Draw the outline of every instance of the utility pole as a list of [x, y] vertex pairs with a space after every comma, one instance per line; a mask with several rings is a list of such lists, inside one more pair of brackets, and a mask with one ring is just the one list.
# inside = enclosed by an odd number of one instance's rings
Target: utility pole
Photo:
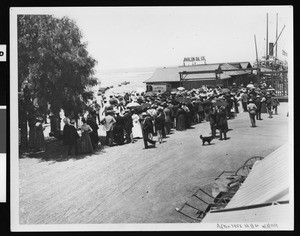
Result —
[[256, 36], [255, 34], [254, 37], [255, 45], [256, 55], [257, 67], [259, 67], [258, 54], [257, 49]]
[[266, 29], [266, 61], [268, 57], [268, 12], [267, 14], [267, 19], [266, 24], [267, 22]]
[[[276, 40], [278, 37], [278, 13], [276, 13]], [[277, 44], [276, 46], [275, 56], [277, 59]]]
[[[260, 67], [258, 59], [257, 45], [256, 40], [256, 35], [254, 35], [255, 46], [256, 54], [257, 67], [260, 68]], [[260, 80], [260, 69], [259, 70], [258, 68], [257, 73], [258, 80]]]

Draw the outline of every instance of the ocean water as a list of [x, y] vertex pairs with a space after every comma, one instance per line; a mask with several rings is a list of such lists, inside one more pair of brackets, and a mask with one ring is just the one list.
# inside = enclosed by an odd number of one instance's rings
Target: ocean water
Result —
[[[100, 87], [104, 87], [115, 86], [111, 89], [107, 90], [106, 94], [113, 93], [119, 93], [144, 90], [146, 89], [146, 84], [144, 83], [143, 82], [150, 78], [153, 74], [156, 68], [157, 67], [148, 67], [146, 68], [142, 68], [120, 69], [115, 69], [99, 71], [98, 75], [97, 76], [99, 83], [98, 88]], [[124, 82], [125, 81], [131, 82], [129, 84], [125, 85], [117, 86]]]

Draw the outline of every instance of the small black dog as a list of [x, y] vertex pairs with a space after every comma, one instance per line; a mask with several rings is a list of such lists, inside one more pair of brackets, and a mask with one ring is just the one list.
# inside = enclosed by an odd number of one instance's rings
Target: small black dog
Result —
[[202, 145], [206, 144], [204, 143], [207, 142], [210, 146], [210, 142], [214, 139], [212, 136], [204, 137], [201, 135], [200, 134], [200, 139], [202, 139]]

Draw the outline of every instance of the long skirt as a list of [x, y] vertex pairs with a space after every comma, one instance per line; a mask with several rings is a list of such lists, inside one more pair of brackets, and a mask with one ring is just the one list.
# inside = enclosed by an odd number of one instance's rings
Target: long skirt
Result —
[[89, 133], [92, 144], [94, 149], [96, 148], [99, 140], [98, 134], [97, 130], [92, 131], [94, 132]]
[[185, 114], [179, 114], [176, 121], [176, 130], [181, 131], [186, 130], [186, 119], [184, 115]]
[[35, 139], [35, 148], [39, 149], [37, 150], [41, 150], [45, 151], [46, 149], [46, 145], [44, 137], [43, 131], [39, 129], [37, 129]]
[[141, 127], [140, 122], [133, 122], [133, 129], [132, 127], [133, 138], [142, 138], [143, 136]]
[[93, 152], [93, 148], [90, 136], [88, 132], [83, 132], [82, 135], [80, 142], [81, 143], [80, 147], [81, 153], [91, 153]]
[[30, 127], [29, 134], [29, 143], [28, 141], [29, 148], [33, 148], [35, 147], [36, 137], [36, 131], [35, 127]]

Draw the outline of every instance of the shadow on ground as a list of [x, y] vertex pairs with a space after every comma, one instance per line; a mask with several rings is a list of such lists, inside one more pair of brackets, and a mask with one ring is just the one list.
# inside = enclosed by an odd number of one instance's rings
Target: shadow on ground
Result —
[[[92, 153], [91, 154], [67, 155], [68, 151], [68, 146], [64, 145], [62, 145], [62, 141], [60, 140], [46, 140], [46, 150], [45, 152], [32, 149], [22, 149], [20, 148], [19, 154], [19, 158], [31, 158], [40, 159], [40, 161], [49, 161], [60, 162], [67, 161], [71, 159], [76, 160], [87, 158], [91, 156], [96, 155], [103, 153], [105, 153], [105, 149], [106, 147], [102, 145]], [[71, 153], [74, 153], [74, 149], [73, 152]], [[101, 136], [100, 139], [101, 141]]]

